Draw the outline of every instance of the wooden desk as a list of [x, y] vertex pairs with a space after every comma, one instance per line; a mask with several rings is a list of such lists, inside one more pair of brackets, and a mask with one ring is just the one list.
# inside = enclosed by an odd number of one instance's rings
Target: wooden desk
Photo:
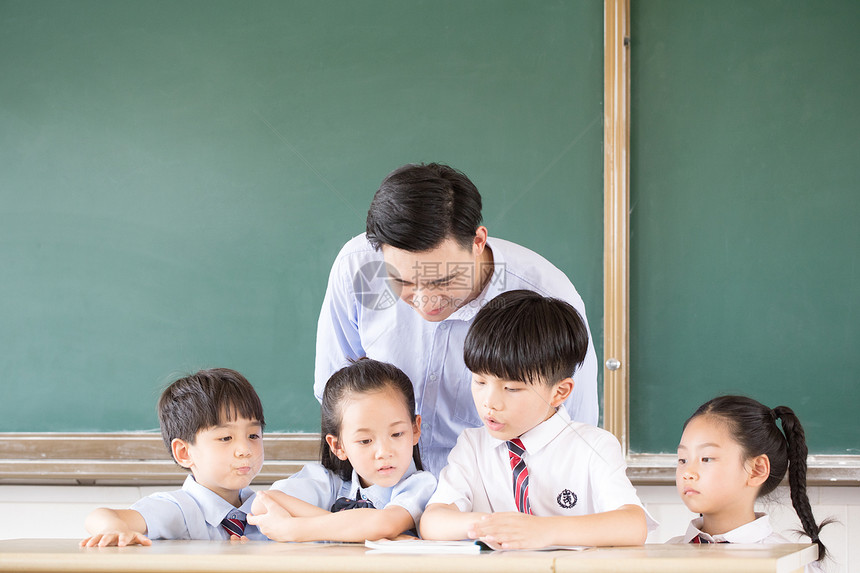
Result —
[[477, 555], [402, 555], [370, 553], [361, 544], [285, 544], [261, 542], [238, 543], [211, 541], [155, 541], [151, 547], [99, 548], [78, 548], [78, 540], [19, 539], [0, 541], [0, 572], [69, 572], [118, 571], [143, 573], [296, 572], [332, 573], [393, 572], [497, 573], [514, 572], [607, 572], [654, 573], [659, 572], [734, 573], [749, 572], [786, 573], [800, 570], [817, 557], [817, 547], [808, 544], [760, 545], [647, 545], [643, 547], [592, 549], [578, 552], [564, 551], [496, 552]]

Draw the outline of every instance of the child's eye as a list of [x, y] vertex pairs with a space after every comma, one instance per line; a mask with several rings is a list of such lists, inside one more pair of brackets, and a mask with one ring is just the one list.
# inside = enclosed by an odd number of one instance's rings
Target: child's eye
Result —
[[513, 393], [518, 392], [522, 389], [520, 388], [507, 387], [504, 389], [508, 392]]
[[392, 434], [392, 437], [397, 438], [402, 437], [404, 434], [404, 432], [400, 431], [402, 432], [397, 432]]
[[481, 380], [473, 380], [473, 384], [478, 386], [482, 386], [485, 385], [485, 382]]
[[368, 445], [372, 442], [371, 441], [370, 439], [365, 439], [363, 440], [358, 440], [358, 442], [356, 443], [363, 445]]
[[686, 463], [686, 459], [682, 458], [678, 458], [678, 465], [682, 465]]
[[701, 460], [703, 463], [707, 463], [712, 461], [715, 459], [711, 457], [702, 457]]
[[249, 438], [253, 440], [256, 440], [261, 438], [261, 435], [259, 434], [253, 433], [249, 435]]
[[219, 441], [224, 442], [228, 442], [232, 440], [232, 437], [230, 436], [226, 436], [219, 438]]

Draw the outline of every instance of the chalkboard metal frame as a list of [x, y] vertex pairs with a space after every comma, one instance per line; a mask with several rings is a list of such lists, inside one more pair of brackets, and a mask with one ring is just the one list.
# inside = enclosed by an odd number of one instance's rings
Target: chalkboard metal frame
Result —
[[[629, 350], [630, 344], [630, 83], [631, 70], [630, 21], [630, 0], [605, 0], [604, 45], [604, 349], [606, 360], [604, 367], [604, 427], [618, 438], [626, 455], [629, 477], [634, 483], [646, 485], [673, 484], [675, 479], [676, 456], [669, 454], [634, 454], [630, 452], [629, 420], [630, 406]], [[808, 484], [813, 485], [860, 485], [860, 456], [846, 455], [811, 455], [808, 459]]]

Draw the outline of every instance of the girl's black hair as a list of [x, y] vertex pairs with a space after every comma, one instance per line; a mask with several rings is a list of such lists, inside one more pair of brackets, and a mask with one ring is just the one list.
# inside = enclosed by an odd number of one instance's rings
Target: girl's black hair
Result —
[[[772, 409], [747, 396], [719, 396], [702, 405], [684, 424], [684, 429], [696, 416], [707, 415], [718, 417], [726, 423], [733, 438], [743, 448], [745, 460], [766, 454], [770, 462], [770, 474], [757, 493], [760, 498], [774, 491], [788, 471], [791, 501], [805, 533], [819, 548], [818, 560], [825, 559], [826, 549], [819, 536], [821, 528], [832, 521], [828, 519], [817, 525], [807, 494], [807, 460], [808, 450], [802, 425], [795, 414], [789, 407], [781, 406]], [[777, 420], [781, 420], [782, 432], [777, 424]]]
[[[393, 389], [402, 396], [412, 421], [416, 419], [414, 391], [412, 384], [407, 375], [394, 365], [366, 358], [362, 358], [335, 372], [327, 382], [323, 393], [321, 405], [320, 461], [325, 468], [335, 473], [344, 480], [351, 479], [353, 468], [349, 460], [341, 460], [331, 450], [326, 440], [328, 434], [340, 437], [342, 418], [342, 405], [351, 395]], [[423, 470], [418, 444], [413, 446], [413, 459], [418, 470]]]

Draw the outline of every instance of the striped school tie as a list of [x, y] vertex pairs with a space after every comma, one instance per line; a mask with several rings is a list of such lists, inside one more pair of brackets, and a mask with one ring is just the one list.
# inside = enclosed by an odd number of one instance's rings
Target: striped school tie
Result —
[[528, 497], [529, 481], [528, 471], [523, 457], [525, 450], [523, 442], [518, 438], [505, 442], [508, 448], [513, 478], [513, 488], [516, 505], [519, 512], [531, 515], [532, 513]]
[[[699, 534], [688, 543], [697, 544], [711, 544], [716, 542], [706, 537], [703, 534]], [[730, 543], [727, 541], [719, 541], [718, 543]]]
[[242, 537], [244, 534], [244, 530], [247, 522], [243, 519], [224, 518], [221, 523], [224, 530], [226, 530], [230, 537]]

